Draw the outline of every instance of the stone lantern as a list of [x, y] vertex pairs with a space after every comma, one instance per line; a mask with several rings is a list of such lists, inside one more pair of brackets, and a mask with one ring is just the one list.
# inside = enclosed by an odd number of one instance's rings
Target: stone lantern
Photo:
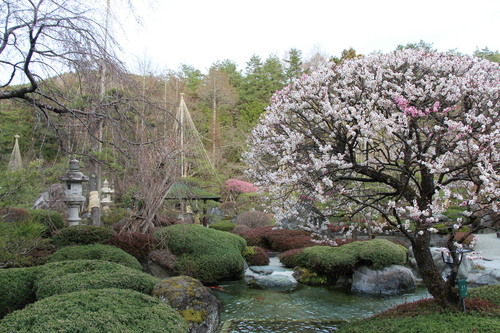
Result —
[[68, 218], [69, 226], [79, 225], [81, 219], [80, 218], [79, 213], [86, 199], [82, 194], [83, 190], [83, 183], [90, 179], [78, 170], [80, 169], [79, 161], [75, 159], [71, 159], [69, 163], [70, 165], [70, 169], [68, 173], [60, 178], [62, 181], [66, 182], [66, 196], [63, 201], [67, 204], [68, 208]]
[[102, 208], [104, 213], [107, 213], [109, 211], [112, 200], [111, 195], [114, 193], [114, 189], [113, 189], [109, 186], [109, 182], [105, 179], [103, 183], [103, 187], [101, 189], [101, 193], [102, 197], [101, 202]]

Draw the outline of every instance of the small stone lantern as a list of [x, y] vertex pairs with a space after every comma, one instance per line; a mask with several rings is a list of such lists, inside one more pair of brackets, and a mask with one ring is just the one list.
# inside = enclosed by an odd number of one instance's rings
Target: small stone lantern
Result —
[[103, 187], [101, 189], [101, 193], [102, 197], [101, 202], [103, 213], [107, 213], [109, 211], [112, 200], [111, 196], [114, 192], [114, 188], [113, 190], [109, 185], [109, 182], [105, 179], [103, 183]]
[[80, 166], [79, 161], [75, 159], [71, 159], [69, 163], [70, 165], [70, 169], [68, 173], [60, 178], [61, 180], [66, 182], [66, 196], [63, 201], [67, 204], [68, 208], [68, 218], [69, 226], [74, 226], [80, 224], [80, 218], [79, 213], [86, 199], [82, 194], [83, 190], [83, 182], [89, 181], [89, 178], [79, 171]]

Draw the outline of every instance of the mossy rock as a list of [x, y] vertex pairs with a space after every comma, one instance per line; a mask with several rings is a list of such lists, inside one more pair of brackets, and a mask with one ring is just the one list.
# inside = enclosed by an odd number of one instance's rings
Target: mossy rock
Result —
[[328, 283], [328, 277], [325, 275], [319, 274], [309, 269], [300, 267], [296, 267], [293, 274], [294, 278], [299, 282], [304, 284], [316, 286], [325, 285], [329, 284]]
[[214, 332], [219, 324], [219, 319], [221, 311], [221, 303], [212, 293], [210, 289], [202, 285], [200, 281], [188, 276], [179, 276], [170, 278], [163, 280], [156, 285], [152, 291], [152, 295], [166, 302], [180, 313], [189, 325], [191, 332], [198, 332], [201, 327], [210, 328], [208, 332]]
[[141, 270], [142, 268], [140, 262], [134, 257], [121, 249], [110, 245], [96, 244], [89, 244], [91, 245], [73, 246], [62, 248], [55, 252], [53, 255], [48, 258], [47, 263], [71, 260], [99, 260], [117, 263], [124, 265], [137, 270]]
[[178, 313], [167, 304], [155, 298], [132, 290], [114, 289], [103, 289], [99, 290], [85, 290], [52, 296], [29, 305], [25, 308], [7, 315], [0, 323], [0, 333], [15, 332], [51, 332], [72, 333], [76, 332], [89, 333], [108, 332], [112, 333], [135, 332], [140, 333], [144, 332], [153, 333], [178, 333], [189, 332], [186, 323]]
[[80, 290], [113, 288], [124, 289], [132, 289], [146, 294], [150, 294], [154, 286], [160, 279], [143, 272], [115, 263], [96, 260], [73, 260], [50, 263], [39, 267], [39, 273], [38, 278], [35, 284], [36, 295], [37, 299], [45, 298], [53, 295], [66, 293]]

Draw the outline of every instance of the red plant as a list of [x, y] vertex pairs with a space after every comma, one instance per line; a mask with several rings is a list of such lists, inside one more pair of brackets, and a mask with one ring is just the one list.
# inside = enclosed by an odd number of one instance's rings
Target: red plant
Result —
[[255, 192], [259, 189], [252, 184], [244, 181], [243, 181], [235, 179], [230, 179], [225, 182], [225, 185], [228, 191], [232, 193], [238, 194], [247, 193], [251, 193]]
[[267, 252], [263, 248], [256, 246], [253, 249], [254, 253], [252, 254], [245, 255], [245, 258], [249, 266], [259, 266], [268, 265], [269, 263], [269, 256]]
[[280, 252], [289, 250], [291, 249], [307, 247], [317, 245], [308, 232], [299, 230], [277, 229], [273, 230], [273, 226], [268, 226], [249, 230], [241, 233], [240, 236], [246, 239], [248, 246], [259, 246], [272, 251], [276, 251]]
[[118, 234], [106, 242], [106, 244], [115, 246], [121, 249], [135, 257], [140, 261], [145, 259], [150, 252], [156, 248], [156, 241], [153, 236], [149, 234], [145, 234], [137, 232], [128, 232], [124, 233]]
[[27, 210], [19, 208], [2, 208], [4, 209], [0, 209], [0, 221], [7, 222], [16, 222], [26, 220], [30, 218], [31, 216], [29, 212]]

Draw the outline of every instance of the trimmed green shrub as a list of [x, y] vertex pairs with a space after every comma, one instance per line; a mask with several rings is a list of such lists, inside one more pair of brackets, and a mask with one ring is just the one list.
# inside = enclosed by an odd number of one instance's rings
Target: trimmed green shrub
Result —
[[167, 304], [155, 298], [132, 290], [110, 289], [102, 290], [84, 290], [46, 298], [8, 315], [0, 323], [0, 333], [15, 332], [51, 332], [72, 333], [76, 332], [89, 333], [105, 332], [116, 333], [128, 332], [133, 333], [146, 332], [179, 333], [188, 332], [188, 326], [181, 316]]
[[488, 285], [479, 287], [475, 288], [472, 288], [468, 289], [469, 297], [472, 298], [480, 298], [480, 299], [488, 301], [500, 307], [500, 285]]
[[406, 262], [407, 254], [406, 249], [402, 246], [383, 239], [374, 239], [372, 240], [349, 243], [339, 247], [321, 246], [316, 246], [305, 248], [290, 255], [290, 253], [285, 253], [280, 256], [281, 261], [285, 266], [290, 267], [298, 266], [308, 268], [321, 274], [326, 274], [330, 276], [334, 276], [350, 274], [355, 267], [359, 265], [367, 265], [375, 269], [378, 269], [392, 265], [404, 265]]
[[37, 276], [37, 267], [28, 267], [26, 268], [20, 268], [0, 269], [0, 318], [1, 318], [11, 311], [22, 308], [35, 300], [34, 284]]
[[51, 256], [48, 258], [47, 263], [57, 262], [69, 260], [80, 260], [84, 259], [91, 260], [99, 260], [117, 263], [138, 270], [142, 269], [141, 265], [137, 259], [131, 255], [120, 249], [111, 245], [97, 244], [89, 244], [91, 245], [73, 246], [62, 248], [57, 251]]
[[20, 267], [30, 265], [32, 258], [28, 255], [33, 250], [46, 242], [42, 237], [46, 231], [46, 227], [30, 219], [25, 219], [20, 221], [4, 222], [0, 222], [0, 268], [11, 267]]
[[117, 234], [112, 238], [106, 241], [105, 244], [112, 245], [119, 248], [133, 256], [140, 261], [145, 260], [148, 255], [151, 251], [155, 250], [157, 246], [156, 240], [153, 235], [136, 232], [126, 232]]
[[269, 259], [269, 255], [268, 254], [263, 248], [255, 246], [250, 246], [245, 248], [243, 252], [243, 256], [247, 263], [251, 266], [259, 266], [268, 265], [270, 261]]
[[241, 253], [245, 249], [246, 243], [244, 239], [236, 235], [229, 233], [192, 224], [180, 224], [162, 228], [156, 232], [156, 238], [161, 246], [170, 250], [177, 258], [174, 268], [175, 274], [180, 275], [187, 275], [195, 278], [199, 280], [203, 283], [214, 283], [222, 279], [238, 276], [243, 272], [243, 265], [244, 261]]
[[96, 260], [72, 260], [45, 264], [47, 265], [39, 266], [39, 274], [38, 279], [35, 283], [36, 296], [39, 300], [53, 295], [66, 293], [80, 290], [113, 288], [124, 289], [132, 289], [146, 294], [150, 294], [154, 286], [160, 279], [143, 272], [115, 263]]
[[53, 244], [58, 247], [61, 247], [69, 245], [83, 245], [99, 243], [103, 243], [110, 239], [115, 235], [114, 231], [105, 227], [100, 227], [88, 225], [79, 225], [62, 229], [58, 233], [54, 235], [53, 240]]
[[30, 209], [28, 211], [34, 221], [39, 223], [47, 227], [47, 231], [46, 236], [50, 236], [54, 232], [63, 228], [64, 228], [64, 224], [62, 216], [57, 212], [48, 210], [40, 209]]
[[236, 225], [236, 224], [229, 220], [221, 220], [210, 224], [210, 226], [209, 227], [217, 230], [224, 231], [230, 231], [234, 229]]

